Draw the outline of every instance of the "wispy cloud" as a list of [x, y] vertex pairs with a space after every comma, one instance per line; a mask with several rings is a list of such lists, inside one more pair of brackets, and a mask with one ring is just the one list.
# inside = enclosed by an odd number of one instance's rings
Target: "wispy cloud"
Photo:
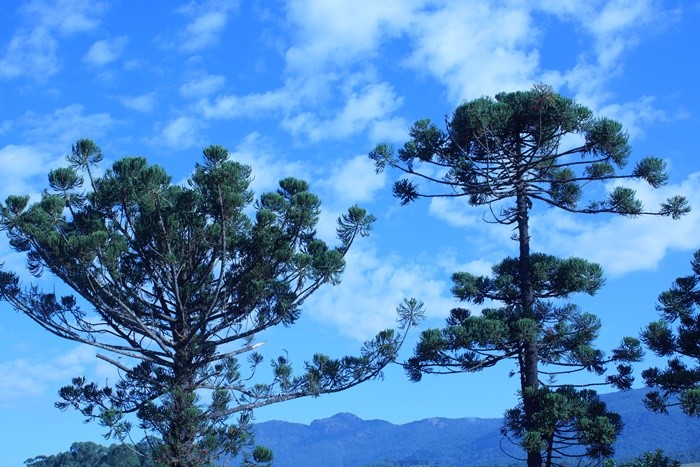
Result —
[[316, 113], [308, 111], [289, 116], [284, 119], [282, 126], [296, 136], [302, 136], [310, 141], [315, 142], [331, 139], [343, 139], [361, 132], [376, 125], [392, 120], [391, 114], [401, 105], [402, 99], [395, 94], [392, 87], [387, 83], [366, 84], [357, 89], [349, 90], [344, 98], [342, 108], [338, 109], [331, 118], [322, 118]]
[[345, 2], [332, 2], [321, 0], [293, 0], [289, 2], [287, 20], [295, 32], [294, 43], [285, 53], [288, 72], [311, 76], [329, 69], [346, 66], [358, 61], [365, 61], [377, 55], [379, 46], [384, 42], [401, 35], [404, 31], [413, 26], [414, 15], [423, 2], [412, 0], [392, 0], [379, 2], [368, 0]]
[[[273, 191], [279, 188], [279, 181], [287, 177], [293, 177], [306, 180], [312, 179], [313, 167], [301, 161], [293, 161], [288, 159], [282, 150], [271, 141], [259, 133], [255, 132], [245, 136], [240, 143], [230, 150], [230, 155], [232, 160], [251, 166], [253, 179], [251, 187], [258, 195], [264, 192]], [[313, 185], [311, 191], [315, 191]]]
[[203, 72], [193, 76], [179, 87], [179, 92], [183, 97], [190, 98], [199, 98], [207, 96], [213, 93], [223, 86], [225, 82], [225, 77], [222, 75], [214, 75]]
[[372, 68], [371, 61], [379, 52], [379, 46], [388, 39], [399, 37], [410, 24], [411, 13], [419, 6], [420, 2], [333, 2], [309, 0], [289, 2], [285, 20], [292, 32], [284, 54], [285, 60], [284, 84], [276, 89], [257, 93], [227, 94], [200, 101], [199, 108], [205, 117], [213, 119], [281, 117], [282, 127], [301, 141], [313, 143], [326, 140], [341, 139], [366, 132], [375, 137], [396, 138], [406, 130], [406, 122], [394, 114], [403, 101], [389, 83], [377, 79], [377, 74]]
[[680, 109], [670, 112], [663, 110], [658, 106], [657, 99], [652, 96], [644, 96], [636, 100], [622, 103], [611, 103], [604, 106], [600, 109], [600, 115], [612, 118], [621, 122], [632, 140], [645, 136], [647, 129], [654, 128], [655, 125], [664, 124], [669, 124], [670, 122], [688, 118], [688, 112]]
[[34, 0], [24, 4], [18, 11], [20, 18], [17, 22], [18, 26], [6, 48], [0, 52], [0, 78], [16, 78], [22, 76], [28, 76], [36, 80], [43, 81], [57, 72], [62, 64], [59, 54], [59, 38], [93, 30], [99, 25], [101, 16], [106, 9], [106, 4], [102, 2], [83, 0]]
[[121, 55], [123, 49], [128, 42], [128, 38], [125, 36], [121, 36], [116, 38], [101, 40], [94, 42], [83, 58], [83, 61], [95, 67], [102, 67], [117, 60]]
[[177, 11], [187, 17], [190, 21], [180, 33], [179, 42], [179, 47], [183, 52], [190, 53], [197, 52], [214, 45], [218, 44], [220, 35], [225, 28], [228, 22], [230, 14], [238, 9], [238, 1], [216, 0], [201, 2], [190, 1], [187, 5], [180, 7]]
[[309, 299], [305, 306], [305, 312], [321, 322], [335, 325], [343, 334], [361, 340], [368, 339], [383, 329], [395, 327], [397, 318], [396, 307], [406, 298], [416, 297], [429, 305], [426, 310], [428, 317], [444, 317], [456, 304], [449, 296], [449, 284], [436, 278], [436, 272], [433, 267], [422, 264], [407, 262], [397, 257], [388, 257], [381, 255], [363, 241], [355, 245], [347, 257], [347, 265], [340, 284], [334, 287], [328, 286], [322, 288]]
[[535, 47], [541, 32], [533, 25], [531, 12], [522, 2], [515, 5], [494, 5], [483, 2], [476, 4], [460, 2], [448, 2], [440, 7], [421, 11], [414, 20], [410, 33], [415, 45], [405, 62], [414, 72], [431, 74], [448, 87], [450, 100], [454, 103], [496, 92], [528, 88], [537, 77], [539, 62], [539, 54]]
[[164, 126], [160, 132], [160, 136], [161, 140], [166, 146], [180, 150], [189, 148], [201, 144], [201, 124], [195, 119], [188, 116], [181, 116], [170, 121]]
[[693, 173], [681, 182], [658, 189], [653, 189], [644, 182], [629, 182], [624, 185], [634, 189], [646, 208], [650, 210], [658, 209], [659, 205], [671, 196], [678, 195], [686, 196], [694, 210], [679, 220], [652, 216], [643, 216], [636, 218], [600, 215], [596, 216], [571, 215], [555, 210], [550, 210], [533, 217], [533, 248], [556, 253], [583, 257], [603, 265], [607, 274], [616, 276], [639, 270], [654, 270], [670, 249], [689, 250], [700, 248], [700, 239], [696, 234], [700, 229], [700, 212], [697, 208], [700, 204], [700, 173]]
[[258, 118], [278, 113], [295, 106], [307, 93], [305, 87], [297, 86], [296, 82], [290, 82], [281, 89], [244, 95], [221, 95], [212, 100], [204, 99], [199, 101], [198, 108], [205, 118], [211, 119]]
[[334, 202], [346, 204], [357, 203], [362, 203], [371, 201], [379, 190], [385, 187], [386, 183], [386, 174], [382, 173], [372, 177], [373, 164], [365, 154], [354, 157], [336, 167], [330, 175], [325, 179], [325, 183], [333, 192], [333, 198]]
[[57, 389], [56, 385], [64, 385], [70, 382], [71, 378], [88, 374], [101, 380], [110, 379], [114, 382], [117, 378], [116, 368], [95, 359], [95, 349], [86, 345], [79, 345], [65, 353], [50, 359], [25, 358], [6, 361], [0, 363], [0, 372], [3, 376], [0, 380], [0, 405], [15, 405], [18, 401], [28, 399], [45, 394], [48, 391], [53, 392]]
[[605, 105], [612, 97], [608, 88], [609, 81], [622, 71], [624, 58], [628, 52], [636, 46], [642, 38], [673, 23], [677, 15], [677, 11], [666, 9], [662, 3], [656, 0], [631, 1], [627, 0], [615, 0], [601, 3], [580, 1], [564, 2], [544, 2], [544, 11], [555, 14], [563, 21], [571, 25], [584, 33], [583, 38], [587, 47], [583, 47], [577, 55], [575, 66], [567, 70], [550, 72], [546, 76], [553, 84], [565, 86], [574, 93], [577, 99], [596, 110]]
[[154, 91], [150, 93], [144, 94], [136, 96], [121, 96], [117, 98], [124, 106], [128, 108], [139, 112], [148, 113], [152, 111], [156, 103], [156, 96]]
[[38, 193], [41, 185], [45, 183], [48, 168], [56, 167], [63, 161], [63, 157], [51, 153], [34, 146], [26, 145], [8, 145], [0, 149], [0, 165], [3, 169], [4, 179], [0, 187], [0, 200], [4, 201], [8, 195], [21, 195]]
[[46, 144], [63, 151], [80, 138], [89, 137], [97, 140], [118, 122], [107, 112], [86, 113], [83, 104], [72, 104], [65, 107], [59, 108], [48, 114], [43, 115], [28, 113], [21, 117], [20, 124], [28, 130], [23, 132], [26, 138], [36, 144], [42, 145]]

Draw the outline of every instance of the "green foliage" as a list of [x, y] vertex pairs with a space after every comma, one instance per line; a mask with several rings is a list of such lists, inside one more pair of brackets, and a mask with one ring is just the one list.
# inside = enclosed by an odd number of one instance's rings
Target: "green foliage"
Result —
[[[638, 361], [642, 355], [639, 341], [628, 337], [608, 356], [593, 347], [601, 325], [599, 319], [592, 315], [582, 312], [576, 305], [560, 301], [574, 292], [594, 293], [602, 283], [602, 274], [599, 266], [578, 258], [562, 260], [545, 254], [532, 254], [532, 279], [534, 300], [533, 316], [523, 316], [520, 306], [518, 261], [510, 257], [495, 266], [493, 277], [475, 276], [465, 272], [453, 275], [453, 292], [460, 300], [479, 304], [489, 299], [490, 303], [502, 303], [501, 307], [483, 309], [480, 315], [474, 316], [468, 309], [458, 308], [451, 310], [446, 327], [440, 330], [432, 329], [424, 331], [416, 348], [415, 357], [409, 359], [407, 367], [412, 378], [419, 381], [424, 373], [478, 371], [507, 359], [518, 361], [523, 340], [534, 338], [538, 343], [538, 361], [547, 367], [544, 375], [554, 376], [557, 372], [568, 373], [574, 370], [588, 370], [600, 375], [604, 373], [607, 363], [620, 364], [623, 375], [626, 363]], [[608, 381], [626, 390], [632, 382], [618, 374], [618, 378], [609, 377]]]
[[[185, 186], [174, 184], [163, 168], [136, 156], [118, 160], [98, 178], [94, 166], [102, 160], [101, 150], [91, 140], [79, 140], [67, 158], [71, 166], [50, 171], [49, 186], [38, 202], [30, 205], [26, 196], [10, 196], [0, 208], [0, 228], [6, 231], [14, 250], [27, 253], [29, 271], [37, 277], [47, 270], [83, 298], [90, 311], [85, 311], [72, 294], [61, 297], [32, 285], [24, 288], [16, 274], [0, 270], [0, 296], [48, 331], [60, 337], [94, 346], [104, 352], [97, 356], [121, 369], [117, 383], [103, 386], [79, 377], [60, 390], [59, 409], [73, 408], [108, 429], [107, 435], [123, 440], [130, 433], [134, 413], [142, 429], [161, 436], [163, 441], [154, 450], [159, 461], [171, 465], [202, 465], [222, 454], [235, 454], [252, 442], [249, 427], [253, 408], [290, 399], [343, 390], [380, 375], [383, 367], [393, 360], [403, 337], [389, 329], [365, 344], [359, 356], [334, 359], [317, 353], [302, 374], [295, 374], [283, 356], [274, 363], [272, 381], [251, 386], [245, 371], [254, 372], [263, 359], [256, 351], [256, 335], [271, 327], [292, 325], [300, 315], [303, 302], [324, 283], [337, 284], [345, 266], [344, 257], [355, 239], [370, 232], [374, 217], [355, 205], [340, 217], [337, 230], [340, 244], [333, 248], [315, 236], [321, 202], [304, 181], [286, 177], [275, 192], [262, 194], [256, 202], [249, 188], [251, 168], [230, 160], [225, 147], [209, 146]], [[401, 326], [405, 331], [419, 319], [422, 304], [409, 300], [401, 307]], [[240, 357], [247, 354], [249, 366], [241, 367]], [[246, 214], [253, 203], [254, 216]]]
[[30, 467], [155, 467], [147, 451], [147, 443], [140, 443], [136, 446], [128, 444], [114, 444], [107, 447], [91, 442], [77, 442], [72, 444], [69, 451], [49, 456], [39, 456], [26, 460], [25, 464]]
[[[472, 205], [488, 205], [506, 200], [514, 200], [524, 191], [525, 196], [568, 211], [588, 213], [608, 212], [626, 215], [654, 214], [677, 217], [689, 211], [687, 201], [681, 197], [670, 198], [658, 211], [647, 210], [636, 197], [634, 191], [623, 187], [614, 188], [605, 198], [588, 200], [588, 204], [582, 204], [583, 187], [593, 181], [600, 182], [630, 178], [644, 180], [654, 187], [663, 186], [668, 180], [663, 159], [651, 157], [640, 160], [630, 174], [617, 173], [628, 164], [630, 149], [627, 135], [619, 123], [605, 118], [595, 118], [590, 110], [572, 100], [557, 94], [548, 86], [539, 85], [528, 91], [496, 94], [495, 98], [484, 97], [463, 103], [455, 110], [444, 132], [427, 119], [417, 121], [410, 130], [410, 140], [396, 152], [389, 144], [379, 144], [370, 154], [379, 172], [390, 166], [411, 176], [396, 182], [392, 191], [405, 204], [422, 197], [443, 196], [466, 196]], [[495, 215], [498, 222], [515, 223], [519, 214], [515, 204], [503, 208]], [[446, 188], [445, 192], [429, 193], [417, 182], [422, 179]], [[582, 143], [566, 150], [562, 140], [573, 135], [579, 137]], [[431, 170], [421, 170], [421, 166], [447, 169], [444, 175], [436, 179]]]
[[[600, 198], [588, 188], [594, 182], [607, 183], [636, 178], [658, 188], [668, 182], [664, 160], [652, 157], [639, 161], [630, 173], [624, 173], [631, 152], [627, 136], [620, 123], [604, 118], [596, 118], [587, 108], [539, 84], [528, 91], [502, 93], [465, 102], [454, 111], [443, 131], [427, 119], [417, 121], [410, 130], [410, 139], [397, 152], [388, 144], [380, 144], [369, 154], [379, 173], [390, 166], [408, 175], [394, 183], [393, 192], [403, 205], [424, 197], [465, 197], [472, 206], [488, 206], [493, 222], [515, 227], [519, 250], [518, 258], [508, 258], [493, 268], [493, 277], [477, 277], [463, 272], [453, 275], [453, 293], [460, 300], [476, 304], [496, 302], [496, 307], [485, 308], [480, 316], [473, 316], [468, 309], [453, 309], [444, 329], [425, 331], [406, 367], [410, 378], [416, 381], [425, 373], [452, 373], [477, 371], [511, 359], [519, 366], [522, 404], [508, 429], [528, 452], [528, 466], [552, 465], [552, 438], [542, 437], [541, 418], [550, 420], [549, 426], [561, 429], [569, 422], [565, 411], [554, 411], [565, 418], [559, 424], [543, 414], [549, 409], [541, 401], [553, 402], [563, 395], [549, 389], [561, 387], [555, 380], [558, 374], [587, 371], [602, 375], [608, 363], [617, 363], [617, 374], [607, 376], [606, 383], [629, 389], [632, 380], [630, 363], [642, 358], [639, 341], [629, 337], [607, 357], [593, 345], [601, 324], [597, 318], [564, 301], [573, 293], [594, 293], [603, 283], [601, 268], [582, 259], [562, 259], [530, 252], [529, 215], [535, 203], [577, 213], [612, 213], [626, 216], [657, 215], [677, 218], [691, 210], [684, 197], [672, 197], [655, 210], [646, 208], [629, 186], [615, 186]], [[619, 432], [613, 416], [604, 411], [600, 423], [588, 424], [587, 433], [575, 436], [592, 457], [604, 452]], [[568, 406], [586, 406], [591, 400], [585, 391], [567, 393]], [[421, 180], [435, 189], [423, 188]]]
[[663, 450], [657, 450], [653, 452], [648, 451], [630, 461], [618, 463], [611, 461], [606, 461], [603, 465], [607, 467], [680, 467], [681, 463], [677, 460], [671, 458], [663, 454]]
[[245, 453], [243, 462], [241, 467], [271, 467], [273, 464], [273, 452], [268, 448], [261, 446], [256, 446], [251, 453]]
[[[627, 338], [608, 356], [594, 346], [600, 327], [599, 318], [583, 312], [574, 304], [566, 303], [562, 300], [575, 292], [595, 293], [602, 284], [602, 272], [599, 266], [579, 258], [560, 259], [539, 253], [530, 256], [532, 266], [530, 282], [533, 286], [533, 317], [524, 316], [520, 307], [520, 275], [518, 260], [511, 257], [494, 266], [492, 277], [476, 276], [466, 273], [453, 274], [453, 293], [462, 301], [479, 304], [487, 301], [503, 305], [483, 309], [480, 315], [472, 315], [469, 310], [461, 308], [453, 309], [444, 329], [430, 329], [423, 332], [414, 353], [406, 365], [409, 376], [415, 381], [421, 380], [423, 374], [439, 374], [480, 371], [504, 360], [511, 360], [522, 367], [523, 361], [522, 350], [523, 342], [536, 340], [540, 379], [546, 384], [538, 389], [524, 388], [533, 404], [529, 415], [522, 404], [506, 413], [503, 433], [513, 437], [529, 452], [544, 452], [549, 457], [547, 465], [553, 465], [564, 457], [584, 455], [595, 459], [613, 455], [612, 445], [623, 428], [618, 416], [606, 410], [604, 405], [591, 390], [579, 390], [558, 383], [557, 375], [583, 371], [603, 375], [611, 363], [617, 365], [618, 373], [607, 376], [606, 382], [627, 390], [632, 384], [630, 362], [639, 361], [642, 355], [639, 340]], [[577, 450], [576, 445], [583, 445], [585, 450]]]
[[680, 406], [681, 410], [689, 416], [700, 417], [700, 250], [695, 252], [691, 265], [694, 274], [676, 279], [670, 289], [660, 294], [657, 309], [661, 315], [661, 319], [648, 325], [641, 333], [641, 340], [659, 357], [669, 357], [666, 368], [653, 367], [641, 372], [646, 384], [659, 389], [648, 393], [645, 402], [648, 408], [656, 412], [666, 413], [669, 406]]
[[545, 451], [547, 455], [547, 463], [553, 465], [568, 457], [587, 457], [593, 459], [603, 459], [613, 455], [613, 445], [623, 428], [621, 417], [617, 414], [608, 411], [605, 404], [593, 390], [577, 390], [570, 386], [562, 386], [553, 391], [548, 388], [539, 388], [532, 397], [536, 404], [534, 423], [525, 431], [525, 414], [523, 404], [506, 412], [502, 432], [504, 436], [514, 435], [521, 440], [527, 451]]

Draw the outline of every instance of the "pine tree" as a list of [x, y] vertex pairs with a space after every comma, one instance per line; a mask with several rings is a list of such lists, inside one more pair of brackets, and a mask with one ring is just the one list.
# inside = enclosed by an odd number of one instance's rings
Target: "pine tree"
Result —
[[669, 358], [666, 368], [653, 367], [641, 372], [646, 384], [657, 389], [648, 393], [645, 402], [646, 406], [655, 412], [666, 413], [669, 406], [680, 406], [681, 410], [689, 416], [700, 417], [700, 250], [697, 250], [691, 262], [692, 274], [676, 279], [670, 289], [660, 294], [657, 309], [661, 315], [661, 319], [648, 325], [641, 335], [642, 340], [657, 356]]
[[[197, 164], [186, 185], [174, 184], [164, 169], [135, 156], [119, 160], [99, 178], [94, 167], [102, 160], [102, 152], [91, 140], [79, 140], [67, 158], [71, 166], [50, 171], [49, 186], [38, 202], [30, 205], [28, 196], [10, 196], [0, 208], [0, 221], [14, 249], [27, 254], [29, 272], [39, 277], [46, 270], [70, 287], [92, 311], [87, 311], [74, 295], [57, 296], [54, 291], [44, 292], [35, 285], [23, 286], [15, 273], [0, 271], [0, 297], [55, 336], [98, 348], [98, 357], [120, 369], [120, 379], [113, 385], [100, 385], [78, 376], [60, 390], [59, 409], [72, 407], [109, 429], [107, 434], [123, 440], [132, 428], [130, 414], [135, 414], [142, 429], [162, 437], [162, 443], [153, 446], [159, 463], [175, 466], [204, 465], [226, 453], [235, 454], [250, 441], [248, 426], [253, 408], [300, 397], [340, 391], [380, 375], [382, 369], [393, 360], [403, 337], [389, 329], [364, 345], [360, 356], [333, 359], [319, 353], [306, 363], [304, 372], [295, 376], [287, 356], [274, 360], [271, 383], [250, 384], [245, 366], [254, 371], [263, 360], [256, 337], [271, 326], [290, 326], [300, 317], [302, 303], [324, 283], [338, 284], [345, 265], [344, 257], [357, 236], [367, 236], [375, 218], [356, 205], [338, 219], [339, 246], [332, 248], [315, 235], [320, 203], [306, 182], [289, 177], [281, 181], [277, 192], [263, 193], [255, 203], [253, 219], [246, 213], [254, 198], [249, 188], [251, 168], [230, 160], [225, 148], [213, 145], [204, 150], [204, 164]], [[420, 304], [410, 301], [400, 307], [403, 330], [414, 324]], [[231, 416], [238, 415], [238, 422], [228, 423]]]
[[[443, 131], [426, 119], [416, 122], [410, 130], [410, 140], [396, 152], [390, 145], [380, 144], [370, 154], [380, 172], [388, 166], [407, 174], [394, 184], [393, 191], [403, 205], [421, 198], [444, 197], [465, 197], [471, 205], [488, 207], [493, 222], [514, 228], [520, 254], [494, 267], [494, 278], [477, 278], [465, 273], [453, 276], [455, 296], [470, 303], [480, 303], [486, 299], [500, 301], [502, 306], [474, 317], [465, 309], [454, 310], [444, 330], [429, 330], [424, 333], [408, 366], [409, 375], [416, 380], [425, 372], [478, 371], [506, 358], [517, 362], [521, 383], [522, 429], [516, 434], [526, 451], [529, 466], [540, 466], [546, 457], [547, 440], [542, 426], [538, 425], [538, 408], [550, 385], [543, 378], [548, 372], [543, 366], [562, 363], [576, 368], [602, 373], [605, 363], [618, 362], [619, 374], [608, 380], [624, 388], [629, 384], [629, 362], [639, 358], [639, 341], [629, 338], [608, 358], [591, 346], [600, 325], [597, 318], [579, 312], [576, 307], [558, 302], [577, 292], [594, 293], [603, 280], [594, 273], [595, 266], [582, 260], [562, 260], [532, 253], [530, 249], [530, 211], [538, 204], [574, 213], [609, 213], [627, 216], [656, 215], [678, 218], [689, 210], [685, 198], [673, 197], [654, 210], [647, 210], [630, 187], [618, 186], [599, 199], [588, 187], [584, 201], [584, 187], [594, 182], [611, 182], [624, 179], [641, 179], [658, 188], [668, 181], [663, 160], [653, 157], [641, 159], [630, 173], [619, 173], [628, 163], [630, 151], [627, 136], [618, 122], [605, 118], [595, 118], [589, 109], [556, 93], [549, 86], [539, 85], [528, 91], [502, 93], [465, 102], [456, 109]], [[436, 189], [422, 188], [421, 181]], [[578, 142], [569, 147], [564, 145], [573, 140]]]

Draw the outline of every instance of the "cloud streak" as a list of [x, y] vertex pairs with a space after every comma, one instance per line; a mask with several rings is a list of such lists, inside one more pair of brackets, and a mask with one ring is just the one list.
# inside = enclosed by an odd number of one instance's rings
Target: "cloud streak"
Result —
[[59, 55], [60, 42], [61, 38], [91, 31], [98, 27], [101, 17], [106, 10], [106, 3], [81, 0], [34, 0], [25, 3], [18, 11], [20, 25], [16, 30], [5, 48], [0, 50], [0, 78], [12, 79], [27, 76], [38, 81], [44, 81], [55, 74], [62, 67], [62, 61]]

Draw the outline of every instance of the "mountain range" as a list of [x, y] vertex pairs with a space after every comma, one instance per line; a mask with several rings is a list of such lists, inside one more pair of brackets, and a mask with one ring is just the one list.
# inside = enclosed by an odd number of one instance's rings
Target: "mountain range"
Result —
[[[309, 425], [279, 421], [271, 421], [255, 424], [256, 443], [271, 448], [275, 454], [275, 467], [366, 467], [429, 466], [433, 467], [519, 465], [518, 461], [506, 455], [504, 451], [516, 456], [520, 454], [516, 447], [501, 436], [502, 419], [460, 418], [432, 418], [399, 425], [380, 420], [363, 420], [350, 413], [339, 413], [329, 418], [314, 421]], [[700, 419], [688, 417], [677, 410], [670, 410], [668, 415], [656, 414], [646, 409], [642, 402], [646, 388], [601, 395], [609, 409], [621, 414], [626, 427], [615, 447], [617, 459], [629, 459], [645, 451], [662, 449], [666, 454], [685, 462], [700, 461]]]

